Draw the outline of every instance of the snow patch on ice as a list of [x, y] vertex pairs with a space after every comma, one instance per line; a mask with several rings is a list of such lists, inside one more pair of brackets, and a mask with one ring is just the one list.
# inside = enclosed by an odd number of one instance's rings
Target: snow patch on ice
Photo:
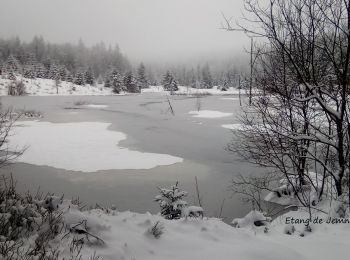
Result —
[[125, 140], [127, 137], [124, 133], [108, 130], [110, 123], [90, 122], [68, 123], [55, 124], [49, 122], [28, 121], [18, 122], [9, 141], [12, 149], [23, 147], [28, 147], [24, 154], [17, 161], [31, 164], [40, 165], [45, 165], [68, 170], [88, 172], [94, 172], [100, 170], [123, 169], [150, 169], [162, 165], [169, 165], [182, 162], [182, 158], [171, 156], [166, 154], [146, 153], [127, 149], [118, 145], [120, 141]]
[[226, 113], [218, 111], [204, 110], [200, 110], [202, 111], [191, 111], [187, 114], [193, 115], [193, 117], [202, 118], [217, 118], [228, 117], [233, 115], [233, 113]]
[[89, 104], [84, 106], [87, 106], [85, 107], [94, 108], [100, 109], [103, 108], [107, 108], [108, 106], [109, 105], [95, 104]]

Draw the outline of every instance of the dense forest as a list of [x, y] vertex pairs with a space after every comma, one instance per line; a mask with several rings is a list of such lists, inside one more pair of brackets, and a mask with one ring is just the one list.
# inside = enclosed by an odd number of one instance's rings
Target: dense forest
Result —
[[124, 54], [120, 50], [118, 46], [107, 46], [102, 42], [89, 47], [81, 40], [76, 44], [67, 43], [63, 44], [55, 44], [49, 43], [40, 36], [35, 36], [31, 42], [22, 42], [19, 37], [8, 39], [0, 39], [0, 70], [14, 78], [16, 74], [20, 74], [27, 78], [42, 78], [72, 82], [78, 85], [93, 84], [97, 83], [102, 84], [106, 87], [111, 87], [117, 92], [122, 91], [126, 83], [130, 85], [128, 88], [131, 92], [137, 92], [137, 89], [146, 88], [151, 85], [158, 85], [165, 84], [170, 75], [177, 85], [188, 86], [196, 88], [211, 88], [218, 85], [222, 88], [237, 87], [239, 78], [241, 73], [231, 64], [222, 68], [211, 68], [210, 63], [200, 64], [194, 67], [188, 66], [179, 66], [170, 68], [146, 66], [142, 63], [134, 67]]

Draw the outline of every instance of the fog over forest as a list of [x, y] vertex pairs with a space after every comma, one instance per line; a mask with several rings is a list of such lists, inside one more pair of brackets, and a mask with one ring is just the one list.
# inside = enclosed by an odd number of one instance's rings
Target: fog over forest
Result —
[[133, 62], [138, 63], [142, 61], [147, 62], [166, 64], [175, 62], [181, 64], [191, 62], [197, 62], [205, 60], [217, 60], [235, 57], [250, 43], [244, 33], [228, 33], [220, 28], [223, 21], [221, 11], [236, 21], [242, 17], [243, 4], [241, 1], [223, 0], [214, 1], [210, 0], [153, 0], [149, 1], [137, 0], [79, 0], [71, 1], [67, 0], [57, 1], [38, 0], [34, 1], [10, 0], [0, 0], [1, 7], [0, 12], [0, 24], [5, 25], [0, 27], [0, 35], [7, 38], [17, 36], [24, 40], [29, 41], [36, 35], [41, 35], [48, 41], [55, 43], [62, 43], [66, 42], [77, 43], [81, 39], [89, 46], [103, 41], [108, 45], [115, 46], [117, 43], [125, 55]]

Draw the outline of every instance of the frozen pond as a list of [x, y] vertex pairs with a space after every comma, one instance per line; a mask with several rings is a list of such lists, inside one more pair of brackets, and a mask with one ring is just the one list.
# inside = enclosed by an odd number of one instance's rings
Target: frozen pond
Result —
[[[97, 122], [108, 128], [108, 132], [124, 133], [126, 138], [119, 138], [118, 145], [139, 155], [134, 157], [137, 161], [141, 153], [150, 154], [158, 154], [182, 159], [154, 167], [104, 166], [103, 158], [97, 154], [95, 158], [96, 164], [90, 161], [85, 163], [92, 165], [100, 165], [98, 170], [94, 169], [90, 171], [68, 170], [52, 158], [53, 163], [35, 163], [29, 159], [25, 163], [19, 162], [1, 170], [2, 174], [12, 172], [18, 182], [18, 186], [22, 191], [29, 190], [35, 192], [39, 187], [42, 192], [52, 192], [70, 197], [78, 197], [85, 203], [91, 205], [96, 203], [107, 206], [113, 204], [120, 210], [145, 211], [158, 212], [158, 205], [153, 200], [159, 186], [168, 186], [178, 181], [181, 187], [189, 192], [188, 203], [195, 203], [196, 199], [194, 180], [197, 175], [201, 195], [206, 213], [211, 216], [217, 216], [224, 198], [225, 202], [222, 215], [229, 220], [233, 217], [241, 216], [248, 211], [250, 205], [245, 205], [236, 198], [232, 198], [228, 188], [232, 176], [239, 174], [248, 174], [257, 170], [251, 166], [237, 161], [235, 156], [225, 151], [225, 147], [233, 136], [231, 130], [222, 126], [238, 124], [235, 116], [239, 111], [239, 100], [234, 96], [208, 96], [201, 99], [201, 110], [206, 111], [203, 117], [192, 117], [198, 103], [197, 99], [184, 96], [173, 96], [171, 100], [175, 115], [170, 113], [166, 97], [154, 92], [141, 95], [119, 96], [84, 96], [36, 97], [32, 96], [22, 97], [1, 97], [4, 106], [12, 106], [19, 109], [32, 109], [42, 112], [45, 116], [39, 120], [47, 129], [40, 135], [53, 135], [45, 138], [49, 150], [51, 140], [57, 146], [64, 141], [69, 142], [79, 139], [82, 150], [91, 139], [91, 133], [85, 134], [74, 133], [70, 140], [51, 131], [51, 126], [57, 124], [70, 126], [75, 123]], [[67, 145], [67, 153], [63, 148], [60, 155], [56, 150], [56, 157], [61, 157], [68, 161], [73, 159], [71, 147]], [[45, 146], [38, 148], [37, 156], [45, 156]], [[106, 151], [113, 151], [112, 146], [106, 143]], [[85, 105], [73, 106], [78, 101]], [[116, 155], [112, 154], [108, 157], [109, 161]], [[214, 116], [219, 112], [226, 116]], [[70, 131], [68, 126], [61, 131]], [[99, 150], [103, 149], [100, 141]]]

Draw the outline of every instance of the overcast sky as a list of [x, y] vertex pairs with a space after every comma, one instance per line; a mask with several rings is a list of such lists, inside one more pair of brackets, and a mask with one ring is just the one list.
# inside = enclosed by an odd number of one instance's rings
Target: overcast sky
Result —
[[242, 17], [242, 0], [0, 0], [0, 36], [5, 38], [17, 35], [26, 40], [31, 40], [34, 35], [41, 35], [50, 42], [77, 42], [81, 37], [88, 45], [102, 41], [108, 44], [114, 44], [118, 43], [123, 53], [134, 61], [170, 61], [177, 60], [181, 62], [198, 57], [208, 58], [230, 56], [244, 51], [244, 46], [248, 45], [247, 37], [239, 32], [228, 32], [219, 29], [222, 21], [221, 12], [238, 20]]

